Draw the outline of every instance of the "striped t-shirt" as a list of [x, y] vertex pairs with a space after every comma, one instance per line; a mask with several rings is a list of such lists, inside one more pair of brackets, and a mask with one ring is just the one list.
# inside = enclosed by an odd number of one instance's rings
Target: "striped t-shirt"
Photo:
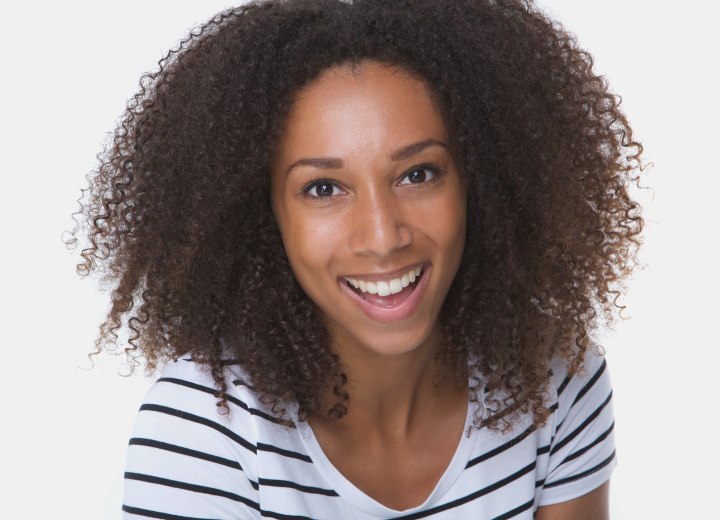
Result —
[[[604, 358], [587, 353], [584, 373], [566, 378], [562, 361], [553, 364], [551, 415], [544, 427], [533, 429], [529, 420], [519, 422], [511, 433], [503, 434], [483, 429], [462, 436], [452, 460], [429, 497], [421, 505], [402, 511], [391, 509], [369, 497], [347, 480], [327, 459], [307, 423], [295, 421], [295, 427], [286, 428], [264, 408], [246, 386], [239, 384], [229, 390], [230, 415], [218, 415], [213, 381], [188, 357], [165, 366], [161, 377], [154, 383], [141, 407], [128, 448], [123, 505], [124, 518], [193, 519], [319, 519], [336, 520], [393, 518], [470, 519], [531, 519], [537, 507], [565, 501], [584, 495], [607, 481], [615, 464], [611, 388]], [[229, 367], [228, 382], [241, 377], [240, 369]], [[471, 424], [474, 408], [469, 407], [465, 428]]]

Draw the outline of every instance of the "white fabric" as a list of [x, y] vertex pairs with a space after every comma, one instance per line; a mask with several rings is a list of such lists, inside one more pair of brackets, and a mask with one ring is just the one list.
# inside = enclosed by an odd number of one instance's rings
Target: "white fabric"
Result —
[[[275, 423], [245, 385], [230, 386], [230, 417], [218, 416], [213, 380], [188, 358], [169, 364], [150, 390], [138, 416], [128, 451], [124, 499], [124, 518], [211, 519], [304, 518], [336, 520], [392, 518], [473, 519], [531, 519], [537, 507], [569, 500], [588, 493], [606, 481], [615, 465], [611, 387], [604, 359], [588, 352], [585, 371], [567, 381], [562, 362], [553, 363], [553, 394], [549, 402], [557, 405], [545, 426], [536, 430], [528, 429], [529, 421], [520, 422], [509, 435], [474, 429], [470, 437], [464, 435], [450, 464], [434, 490], [422, 505], [401, 512], [391, 509], [370, 498], [348, 481], [325, 456], [306, 422], [289, 429]], [[228, 383], [242, 376], [238, 369], [228, 368]], [[473, 410], [468, 409], [467, 427]]]

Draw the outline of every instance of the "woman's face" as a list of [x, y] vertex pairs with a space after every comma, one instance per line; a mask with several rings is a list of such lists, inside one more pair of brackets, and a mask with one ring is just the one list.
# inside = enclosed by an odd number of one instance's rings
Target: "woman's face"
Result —
[[440, 113], [435, 108], [425, 85], [397, 68], [374, 62], [364, 62], [354, 75], [346, 66], [327, 70], [297, 95], [272, 164], [272, 203], [290, 264], [299, 284], [320, 309], [336, 349], [357, 348], [387, 355], [408, 352], [425, 344], [437, 328], [441, 307], [459, 266], [463, 252], [466, 222], [465, 192], [449, 149], [449, 136]]

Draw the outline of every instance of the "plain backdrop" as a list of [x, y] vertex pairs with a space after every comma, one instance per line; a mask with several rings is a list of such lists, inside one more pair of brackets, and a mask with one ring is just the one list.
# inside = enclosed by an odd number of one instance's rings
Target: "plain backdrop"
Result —
[[[219, 0], [34, 1], [0, 6], [1, 101], [0, 210], [2, 218], [0, 376], [2, 406], [0, 518], [119, 519], [123, 461], [136, 411], [150, 382], [140, 373], [127, 379], [118, 375], [122, 359], [100, 355], [92, 371], [86, 358], [108, 306], [108, 294], [100, 291], [94, 279], [80, 280], [73, 270], [79, 255], [64, 248], [60, 235], [74, 226], [71, 215], [96, 155], [145, 71], [154, 69], [158, 60], [197, 24], [233, 3]], [[716, 492], [720, 462], [714, 418], [717, 410], [719, 342], [714, 327], [718, 320], [718, 163], [718, 37], [710, 2], [690, 1], [683, 3], [630, 0], [544, 0], [539, 4], [555, 15], [596, 58], [595, 70], [609, 80], [646, 151], [645, 160], [653, 163], [642, 183], [652, 188], [635, 193], [644, 206], [647, 226], [641, 257], [644, 266], [630, 282], [625, 301], [628, 318], [603, 336], [614, 384], [619, 464], [612, 479], [612, 519], [718, 519]]]

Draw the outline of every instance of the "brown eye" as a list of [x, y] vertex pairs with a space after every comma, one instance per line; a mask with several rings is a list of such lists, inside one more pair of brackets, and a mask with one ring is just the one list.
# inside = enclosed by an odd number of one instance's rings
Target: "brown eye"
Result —
[[427, 176], [425, 170], [416, 170], [408, 174], [408, 180], [412, 183], [420, 183], [425, 181]]
[[321, 180], [312, 183], [305, 187], [304, 191], [310, 198], [321, 198], [330, 197], [341, 193], [341, 189], [333, 182]]
[[403, 178], [400, 184], [421, 184], [434, 179], [440, 173], [438, 168], [430, 166], [424, 166], [420, 167], [417, 167], [406, 174]]

